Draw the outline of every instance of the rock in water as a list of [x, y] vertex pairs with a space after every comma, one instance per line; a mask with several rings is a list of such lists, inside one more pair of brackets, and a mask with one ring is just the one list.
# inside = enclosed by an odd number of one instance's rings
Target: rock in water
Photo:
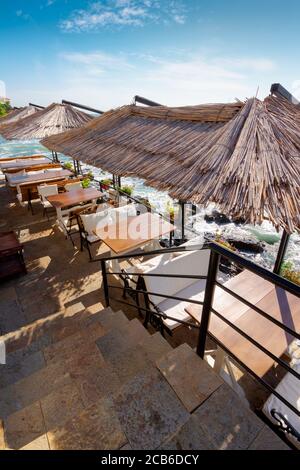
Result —
[[221, 225], [231, 223], [231, 221], [226, 215], [219, 212], [215, 210], [213, 210], [211, 214], [205, 214], [204, 218], [206, 222], [211, 223], [215, 222], [216, 223]]

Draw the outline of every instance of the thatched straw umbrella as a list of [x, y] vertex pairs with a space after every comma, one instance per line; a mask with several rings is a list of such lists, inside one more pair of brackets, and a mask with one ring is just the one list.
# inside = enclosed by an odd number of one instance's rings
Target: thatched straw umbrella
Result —
[[204, 205], [215, 202], [223, 213], [235, 218], [243, 217], [247, 223], [260, 224], [267, 217], [277, 229], [282, 228], [288, 233], [300, 230], [300, 168], [299, 164], [300, 148], [300, 109], [286, 100], [269, 96], [263, 101], [253, 98], [244, 104], [212, 105], [184, 108], [168, 108], [164, 107], [146, 108], [128, 106], [107, 113], [80, 129], [46, 139], [42, 142], [47, 147], [117, 174], [141, 177], [149, 184], [160, 190], [168, 190], [172, 197]]
[[68, 105], [58, 104], [54, 103], [44, 109], [40, 110], [33, 115], [28, 116], [16, 122], [4, 124], [0, 127], [0, 133], [7, 139], [18, 139], [23, 140], [36, 139], [40, 140], [40, 139], [72, 129], [80, 127], [90, 121], [93, 117]]
[[28, 116], [32, 115], [41, 109], [33, 105], [29, 105], [29, 106], [17, 109], [15, 109], [9, 112], [6, 116], [0, 117], [0, 127], [5, 124], [9, 124], [14, 123]]

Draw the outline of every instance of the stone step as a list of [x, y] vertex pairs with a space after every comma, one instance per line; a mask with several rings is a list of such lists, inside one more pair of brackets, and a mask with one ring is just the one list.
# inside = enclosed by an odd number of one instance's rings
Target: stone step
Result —
[[[36, 321], [31, 324], [21, 328], [16, 332], [2, 337], [1, 340], [5, 342], [7, 352], [14, 352], [18, 350], [24, 350], [24, 354], [30, 354], [37, 351], [43, 347], [60, 340], [80, 330], [89, 323], [96, 323], [98, 319], [96, 314], [92, 314], [79, 303], [75, 306], [70, 307], [63, 312], [59, 312], [44, 319]], [[111, 312], [110, 308], [103, 310], [103, 312]]]
[[112, 399], [106, 398], [102, 398], [88, 407], [83, 411], [71, 419], [63, 425], [51, 430], [47, 434], [48, 441], [51, 450], [118, 450], [127, 444], [127, 438], [121, 426], [117, 415], [115, 411]]
[[0, 300], [0, 336], [8, 334], [17, 330], [23, 326], [27, 321], [21, 306], [18, 301], [19, 300], [13, 299]]
[[211, 367], [196, 354], [191, 347], [186, 344], [183, 344], [168, 353], [156, 362], [158, 368], [175, 392], [187, 410], [191, 413], [214, 392], [223, 384], [222, 379], [213, 371]]
[[11, 354], [7, 355], [6, 360], [6, 364], [0, 364], [0, 389], [10, 385], [30, 375], [44, 367], [46, 365], [42, 351], [37, 351], [22, 358], [16, 357]]
[[127, 322], [126, 320], [125, 324], [120, 324], [119, 319], [123, 317], [116, 314], [117, 327], [112, 328], [108, 333], [96, 341], [98, 347], [105, 360], [110, 361], [119, 356], [125, 351], [135, 347], [142, 341], [146, 339], [149, 335], [148, 331], [143, 326], [137, 319]]
[[15, 412], [21, 410], [26, 407], [48, 395], [60, 387], [69, 384], [72, 380], [69, 373], [66, 371], [66, 367], [64, 363], [55, 363], [46, 366], [30, 375], [16, 382], [1, 389], [0, 402], [0, 418], [5, 419], [6, 418]]
[[155, 449], [160, 446], [162, 442], [178, 431], [188, 420], [190, 415], [182, 404], [173, 390], [158, 370], [153, 366], [148, 367], [135, 376], [121, 388], [114, 398], [115, 408], [120, 422], [132, 449], [139, 450]]

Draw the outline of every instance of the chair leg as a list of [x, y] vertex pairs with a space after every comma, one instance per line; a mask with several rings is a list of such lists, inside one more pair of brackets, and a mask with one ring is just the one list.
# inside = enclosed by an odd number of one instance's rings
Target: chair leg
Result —
[[91, 261], [92, 261], [93, 258], [92, 257], [90, 246], [89, 242], [87, 240], [87, 247], [89, 255], [90, 262]]

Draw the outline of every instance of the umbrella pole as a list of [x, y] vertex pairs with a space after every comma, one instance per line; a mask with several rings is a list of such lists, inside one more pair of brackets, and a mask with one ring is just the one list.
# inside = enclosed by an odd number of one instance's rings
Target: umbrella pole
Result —
[[290, 236], [284, 229], [282, 236], [280, 244], [279, 249], [275, 263], [273, 272], [279, 275], [280, 273], [281, 266], [283, 262], [287, 248], [289, 241]]
[[73, 159], [73, 162], [74, 172], [77, 177], [78, 172], [77, 174], [77, 168], [76, 161], [77, 160]]
[[179, 202], [181, 209], [181, 239], [182, 243], [185, 242], [185, 202], [181, 200]]

